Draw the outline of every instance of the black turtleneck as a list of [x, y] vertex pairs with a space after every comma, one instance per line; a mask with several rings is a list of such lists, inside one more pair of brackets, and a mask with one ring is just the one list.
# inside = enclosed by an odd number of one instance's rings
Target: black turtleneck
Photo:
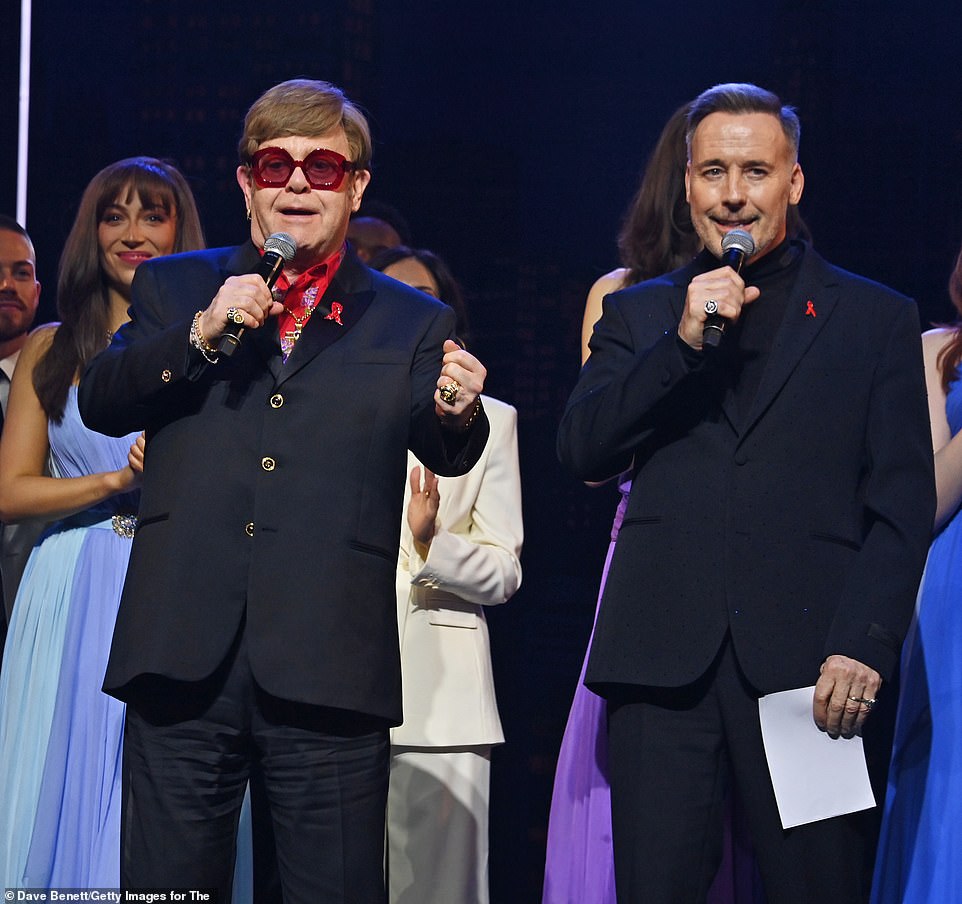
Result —
[[[711, 365], [724, 373], [724, 381], [733, 395], [742, 421], [748, 415], [762, 377], [776, 335], [784, 316], [803, 256], [804, 245], [801, 241], [786, 239], [761, 258], [740, 271], [745, 285], [757, 287], [762, 292], [756, 301], [743, 307], [739, 321], [728, 326], [718, 348], [695, 352], [687, 347], [686, 358], [694, 365], [693, 355], [699, 356], [699, 364]], [[701, 273], [720, 267], [720, 261], [705, 249], [695, 260]]]
[[732, 328], [731, 345], [737, 351], [729, 365], [732, 369], [732, 388], [741, 420], [748, 415], [762, 377], [777, 332], [782, 322], [801, 262], [803, 244], [785, 240], [765, 256], [744, 269], [741, 274], [746, 286], [756, 286], [762, 293], [756, 301], [744, 307], [738, 322]]

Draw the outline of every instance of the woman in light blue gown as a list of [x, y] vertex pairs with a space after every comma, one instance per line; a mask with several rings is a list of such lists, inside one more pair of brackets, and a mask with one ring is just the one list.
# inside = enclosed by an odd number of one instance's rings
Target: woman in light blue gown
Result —
[[[915, 617], [903, 649], [901, 686], [894, 745], [872, 894], [873, 904], [936, 904], [962, 900], [962, 648], [962, 396], [962, 321], [952, 327], [933, 330], [923, 335], [923, 348], [933, 441], [938, 502], [932, 542], [918, 598]], [[951, 299], [962, 318], [962, 251], [949, 282]]]
[[76, 386], [85, 364], [108, 344], [114, 331], [127, 320], [130, 288], [137, 265], [151, 257], [202, 247], [203, 238], [194, 201], [184, 177], [171, 165], [143, 156], [114, 163], [95, 176], [85, 192], [61, 258], [58, 286], [58, 309], [62, 323], [38, 328], [25, 344], [14, 375], [0, 451], [0, 519], [7, 522], [35, 516], [52, 521], [30, 556], [14, 605], [0, 678], [0, 887], [116, 887], [119, 883], [122, 704], [102, 693], [101, 684], [133, 534], [144, 446], [142, 437], [109, 438], [85, 429], [77, 411]]

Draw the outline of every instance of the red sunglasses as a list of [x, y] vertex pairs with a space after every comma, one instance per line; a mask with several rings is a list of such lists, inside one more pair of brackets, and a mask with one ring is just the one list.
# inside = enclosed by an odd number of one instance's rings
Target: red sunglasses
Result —
[[315, 149], [302, 160], [295, 160], [287, 150], [277, 147], [268, 147], [257, 150], [252, 156], [249, 164], [254, 180], [258, 186], [268, 188], [279, 188], [287, 185], [297, 167], [301, 169], [311, 189], [336, 191], [343, 181], [345, 174], [356, 169], [357, 165], [335, 151], [321, 148]]

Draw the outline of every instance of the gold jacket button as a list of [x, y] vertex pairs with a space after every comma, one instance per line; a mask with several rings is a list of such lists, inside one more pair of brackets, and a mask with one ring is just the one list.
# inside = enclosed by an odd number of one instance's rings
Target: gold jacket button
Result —
[[261, 463], [262, 467], [264, 470], [269, 472], [274, 470], [276, 466], [276, 462], [273, 458], [269, 457], [263, 457]]
[[270, 404], [272, 408], [277, 409], [281, 407], [284, 403], [284, 399], [283, 394], [277, 393], [270, 397]]
[[254, 537], [254, 526], [255, 528], [254, 522], [248, 522], [245, 526], [245, 530], [246, 534], [250, 537]]
[[161, 374], [161, 378], [162, 382], [167, 383], [171, 382], [172, 376], [172, 372], [168, 369], [164, 369]]

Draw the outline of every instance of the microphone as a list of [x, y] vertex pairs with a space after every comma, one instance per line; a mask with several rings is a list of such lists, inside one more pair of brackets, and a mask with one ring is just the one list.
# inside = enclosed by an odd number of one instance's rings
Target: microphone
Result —
[[[262, 277], [267, 285], [268, 289], [272, 289], [282, 271], [284, 264], [293, 260], [297, 248], [295, 239], [287, 233], [278, 232], [271, 235], [265, 240], [263, 247], [264, 252], [257, 267], [253, 272]], [[239, 346], [241, 337], [244, 332], [244, 325], [229, 322], [221, 336], [216, 350], [229, 358]]]
[[[731, 267], [735, 272], [739, 273], [745, 261], [754, 253], [755, 245], [752, 236], [744, 230], [738, 229], [733, 229], [724, 236], [721, 243], [722, 255], [721, 261], [722, 265]], [[718, 347], [727, 324], [727, 320], [716, 313], [707, 315], [703, 330], [703, 347]]]

